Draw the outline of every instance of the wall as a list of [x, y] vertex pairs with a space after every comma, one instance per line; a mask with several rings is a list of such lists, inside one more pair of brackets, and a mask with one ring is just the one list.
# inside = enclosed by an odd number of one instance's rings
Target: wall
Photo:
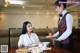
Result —
[[[32, 23], [33, 27], [38, 28], [46, 28], [48, 26], [50, 28], [58, 27], [57, 26], [57, 21], [58, 19], [56, 14], [45, 14], [45, 11], [41, 11], [43, 12], [39, 11], [40, 14], [36, 14], [37, 11], [33, 10], [35, 11], [31, 10], [27, 10], [15, 9], [2, 9], [2, 11], [0, 15], [1, 20], [0, 21], [0, 29], [4, 29], [13, 28], [22, 28], [22, 25], [24, 21], [30, 21]], [[24, 13], [27, 12], [26, 11], [30, 13], [28, 14]]]
[[73, 25], [75, 28], [79, 28], [78, 25], [78, 20], [79, 16], [77, 15], [80, 13], [76, 12], [72, 12], [73, 20]]

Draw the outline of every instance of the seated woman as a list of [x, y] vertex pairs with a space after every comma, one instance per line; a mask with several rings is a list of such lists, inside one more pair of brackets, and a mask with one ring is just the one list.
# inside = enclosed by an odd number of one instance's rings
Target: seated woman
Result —
[[32, 24], [28, 21], [27, 21], [23, 23], [22, 34], [23, 35], [20, 35], [18, 43], [18, 47], [20, 48], [25, 47], [31, 47], [33, 45], [31, 44], [36, 44], [40, 43], [38, 36], [34, 33], [32, 33], [33, 29], [32, 31]]

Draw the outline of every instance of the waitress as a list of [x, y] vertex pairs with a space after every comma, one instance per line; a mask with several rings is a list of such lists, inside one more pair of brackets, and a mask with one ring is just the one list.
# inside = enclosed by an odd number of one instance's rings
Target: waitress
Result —
[[54, 38], [55, 41], [59, 41], [60, 43], [60, 47], [67, 50], [70, 50], [70, 42], [69, 38], [72, 32], [73, 20], [72, 16], [66, 9], [66, 3], [58, 3], [61, 2], [66, 2], [66, 0], [59, 0], [55, 2], [56, 8], [56, 10], [59, 15], [58, 28], [58, 32], [57, 32], [52, 36], [56, 38]]

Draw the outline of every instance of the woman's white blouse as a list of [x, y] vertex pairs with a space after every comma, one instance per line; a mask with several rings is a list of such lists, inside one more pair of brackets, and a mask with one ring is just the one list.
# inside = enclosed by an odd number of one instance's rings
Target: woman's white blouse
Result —
[[31, 33], [31, 34], [32, 35], [28, 36], [27, 32], [26, 34], [22, 34], [19, 38], [18, 45], [19, 48], [21, 44], [25, 46], [23, 47], [30, 46], [30, 44], [36, 44], [40, 42], [38, 37], [35, 33]]

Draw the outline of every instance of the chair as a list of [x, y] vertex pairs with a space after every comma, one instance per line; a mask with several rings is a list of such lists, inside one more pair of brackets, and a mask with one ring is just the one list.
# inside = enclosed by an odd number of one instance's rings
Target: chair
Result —
[[14, 30], [10, 30], [10, 48], [17, 48], [18, 47], [18, 43], [19, 37], [21, 34], [22, 30], [21, 29], [18, 29]]

